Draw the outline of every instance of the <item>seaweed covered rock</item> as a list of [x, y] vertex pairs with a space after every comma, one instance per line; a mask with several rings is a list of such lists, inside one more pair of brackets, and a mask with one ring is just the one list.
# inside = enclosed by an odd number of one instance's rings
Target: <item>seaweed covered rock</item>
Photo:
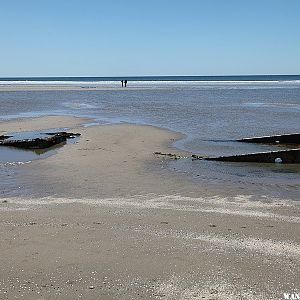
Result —
[[0, 146], [7, 146], [25, 149], [44, 149], [61, 143], [66, 142], [66, 137], [58, 135], [42, 138], [29, 139], [17, 140], [5, 140], [0, 142]]
[[54, 135], [56, 135], [63, 136], [67, 138], [74, 138], [82, 135], [79, 133], [72, 133], [61, 131], [63, 132], [49, 132], [45, 134], [53, 136]]

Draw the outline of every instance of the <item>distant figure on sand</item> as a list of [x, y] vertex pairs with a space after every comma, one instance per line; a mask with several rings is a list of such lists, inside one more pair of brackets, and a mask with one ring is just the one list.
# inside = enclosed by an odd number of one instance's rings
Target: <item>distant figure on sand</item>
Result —
[[124, 82], [125, 81], [121, 80], [122, 88], [124, 83]]
[[127, 80], [124, 81], [125, 87], [127, 86]]

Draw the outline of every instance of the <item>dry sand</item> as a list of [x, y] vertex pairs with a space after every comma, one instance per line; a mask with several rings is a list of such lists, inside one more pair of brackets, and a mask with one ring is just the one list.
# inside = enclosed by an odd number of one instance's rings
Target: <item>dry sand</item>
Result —
[[[251, 197], [240, 195], [225, 197], [220, 190], [211, 194], [203, 186], [194, 184], [162, 168], [163, 158], [153, 156], [154, 151], [169, 152], [186, 155], [171, 148], [171, 143], [182, 135], [153, 127], [128, 124], [90, 127], [77, 127], [83, 120], [73, 119], [73, 125], [83, 135], [76, 143], [67, 145], [60, 149], [56, 155], [21, 166], [18, 178], [21, 190], [28, 191], [26, 187], [33, 186], [34, 192], [13, 198], [2, 197], [0, 207], [0, 230], [1, 234], [0, 251], [0, 299], [198, 299], [283, 299], [283, 293], [299, 292], [300, 240], [299, 236], [300, 222], [299, 207], [296, 203], [274, 199], [266, 199], [266, 202], [252, 201]], [[48, 117], [35, 120], [23, 120], [0, 124], [0, 130], [9, 131], [13, 128], [37, 128], [38, 124], [45, 129], [56, 127], [57, 121]], [[72, 120], [61, 118], [66, 127], [72, 127]]]

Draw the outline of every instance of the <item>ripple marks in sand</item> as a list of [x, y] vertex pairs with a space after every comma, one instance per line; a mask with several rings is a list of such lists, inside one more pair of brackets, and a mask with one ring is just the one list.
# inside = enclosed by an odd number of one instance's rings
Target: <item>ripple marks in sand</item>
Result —
[[300, 245], [289, 241], [277, 241], [269, 239], [265, 239], [257, 238], [246, 236], [242, 236], [239, 238], [234, 238], [231, 236], [224, 236], [216, 234], [199, 234], [190, 232], [178, 231], [171, 230], [163, 231], [148, 230], [147, 232], [152, 235], [162, 238], [173, 238], [186, 240], [198, 242], [202, 242], [212, 244], [224, 249], [228, 249], [257, 252], [264, 255], [279, 256], [287, 258], [291, 258], [296, 259], [300, 261]]
[[278, 207], [293, 207], [296, 209], [298, 205], [294, 206], [293, 202], [284, 202], [277, 199], [268, 199], [269, 202], [265, 202], [251, 201], [251, 197], [243, 196], [238, 196], [230, 198], [219, 197], [205, 198], [194, 198], [175, 195], [170, 195], [164, 196], [150, 194], [152, 195], [142, 195], [125, 198], [119, 198], [89, 199], [85, 198], [81, 199], [69, 198], [56, 198], [52, 197], [38, 198], [12, 198], [2, 199], [14, 204], [19, 205], [33, 206], [40, 205], [79, 204], [99, 206], [106, 206], [118, 208], [143, 209], [156, 209], [177, 211], [221, 214], [248, 217], [293, 223], [300, 223], [300, 217], [279, 214], [270, 211], [270, 209]]

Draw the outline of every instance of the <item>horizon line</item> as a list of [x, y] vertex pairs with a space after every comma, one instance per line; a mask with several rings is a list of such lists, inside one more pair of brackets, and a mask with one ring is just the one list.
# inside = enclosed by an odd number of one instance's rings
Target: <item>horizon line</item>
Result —
[[300, 72], [299, 74], [238, 74], [216, 75], [130, 75], [102, 76], [104, 75], [98, 76], [74, 75], [61, 75], [57, 76], [53, 75], [45, 75], [37, 76], [39, 75], [27, 76], [0, 76], [0, 79], [9, 79], [30, 78], [133, 78], [137, 77], [141, 78], [154, 77], [241, 77], [262, 76], [300, 76]]

